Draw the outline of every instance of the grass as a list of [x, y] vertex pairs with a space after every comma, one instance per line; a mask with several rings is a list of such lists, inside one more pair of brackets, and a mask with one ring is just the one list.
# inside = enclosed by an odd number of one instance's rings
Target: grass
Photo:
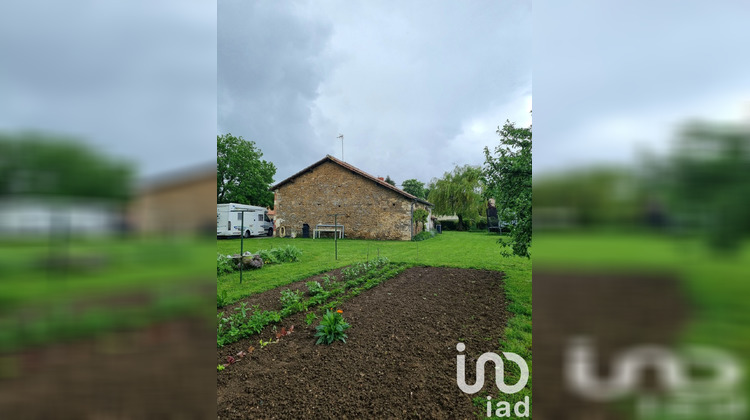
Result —
[[[498, 236], [480, 232], [460, 232], [446, 231], [429, 240], [417, 242], [402, 241], [338, 240], [338, 260], [334, 259], [334, 239], [273, 238], [245, 240], [243, 249], [254, 253], [260, 250], [293, 245], [302, 251], [300, 262], [269, 265], [259, 270], [245, 271], [243, 275], [243, 283], [239, 284], [239, 273], [233, 273], [221, 276], [217, 279], [217, 294], [226, 293], [228, 302], [236, 302], [247, 296], [298, 281], [317, 274], [380, 256], [387, 257], [391, 262], [418, 265], [496, 270], [505, 272], [505, 293], [508, 300], [508, 309], [513, 315], [498, 344], [498, 351], [514, 352], [522, 356], [528, 363], [530, 372], [532, 367], [531, 336], [532, 325], [531, 294], [531, 260], [517, 257], [504, 258], [500, 254], [500, 247], [497, 243]], [[239, 239], [218, 241], [218, 252], [224, 254], [234, 254], [240, 251]], [[512, 403], [531, 396], [531, 386], [516, 394], [505, 396]], [[513, 383], [518, 373], [513, 365], [506, 373], [506, 383]], [[486, 405], [483, 399], [476, 404], [478, 413], [484, 412]]]
[[[554, 269], [617, 272], [665, 272], [674, 275], [681, 280], [683, 291], [692, 307], [689, 324], [680, 336], [681, 345], [704, 345], [724, 350], [741, 359], [747, 373], [750, 366], [747, 356], [750, 352], [750, 313], [747, 302], [750, 292], [750, 243], [746, 243], [736, 255], [719, 254], [707, 248], [704, 241], [696, 238], [683, 238], [679, 239], [642, 233], [624, 233], [591, 232], [587, 233], [564, 233], [534, 234], [534, 269]], [[746, 396], [750, 397], [750, 385], [746, 382]]]
[[[0, 351], [17, 350], [67, 340], [84, 338], [120, 328], [136, 328], [160, 321], [190, 314], [197, 314], [206, 301], [199, 291], [212, 281], [213, 269], [206, 257], [213, 252], [214, 242], [192, 238], [130, 238], [111, 237], [95, 239], [77, 239], [65, 244], [29, 239], [0, 242], [0, 274], [3, 280], [0, 284]], [[89, 261], [65, 270], [60, 266], [45, 268], [44, 261], [51, 256], [59, 257], [66, 254], [73, 261]], [[107, 299], [127, 299], [133, 296], [131, 304], [113, 305], [107, 303]]]

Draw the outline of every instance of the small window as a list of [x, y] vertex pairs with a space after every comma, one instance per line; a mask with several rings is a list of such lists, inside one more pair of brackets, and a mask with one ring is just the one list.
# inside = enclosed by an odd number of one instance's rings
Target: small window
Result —
[[237, 215], [237, 220], [240, 221], [242, 220], [242, 214], [243, 214], [242, 212], [238, 212]]
[[263, 221], [263, 214], [258, 214], [258, 221]]

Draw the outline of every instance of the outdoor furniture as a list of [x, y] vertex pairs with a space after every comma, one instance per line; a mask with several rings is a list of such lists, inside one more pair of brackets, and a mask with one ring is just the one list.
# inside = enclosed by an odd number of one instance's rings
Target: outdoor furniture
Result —
[[333, 225], [335, 224], [317, 224], [314, 230], [313, 235], [313, 239], [320, 237], [320, 232], [333, 232], [339, 236], [339, 238], [344, 238], [344, 226], [339, 224]]

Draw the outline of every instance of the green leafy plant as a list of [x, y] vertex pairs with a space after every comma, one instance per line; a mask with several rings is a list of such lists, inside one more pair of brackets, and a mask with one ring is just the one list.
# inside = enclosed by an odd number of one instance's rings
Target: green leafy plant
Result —
[[225, 368], [225, 366], [221, 364], [220, 363], [217, 367], [217, 371], [223, 371]]
[[229, 273], [233, 271], [234, 269], [231, 259], [227, 256], [217, 253], [217, 275], [221, 275]]
[[260, 250], [256, 253], [262, 258], [265, 264], [270, 264], [294, 262], [299, 262], [302, 252], [299, 248], [288, 244], [286, 247], [275, 248], [268, 250]]
[[323, 343], [328, 345], [339, 340], [346, 343], [347, 334], [343, 332], [351, 327], [344, 319], [342, 315], [343, 311], [339, 310], [333, 311], [329, 309], [323, 317], [320, 324], [316, 328], [317, 332], [314, 337], [318, 337], [316, 344], [320, 344]]
[[313, 312], [311, 312], [306, 314], [306, 323], [308, 326], [310, 325], [318, 319], [317, 315]]
[[259, 343], [261, 345], [261, 349], [262, 348], [273, 342], [270, 339], [266, 341], [264, 341], [261, 339], [260, 338]]
[[424, 231], [414, 236], [413, 241], [422, 241], [427, 239], [431, 239], [434, 235], [435, 233], [432, 231]]
[[222, 308], [228, 304], [229, 302], [227, 296], [228, 294], [226, 290], [225, 290], [220, 294], [217, 293], [217, 308]]
[[283, 308], [293, 308], [297, 306], [302, 300], [303, 294], [300, 290], [292, 291], [290, 289], [286, 289], [281, 292], [280, 300]]
[[310, 295], [311, 296], [315, 296], [320, 294], [324, 292], [324, 289], [319, 282], [315, 281], [311, 281], [306, 283], [306, 285], [309, 291]]
[[334, 287], [334, 284], [336, 280], [336, 276], [332, 275], [330, 276], [326, 275], [322, 277], [323, 283], [323, 288], [327, 290], [329, 290]]

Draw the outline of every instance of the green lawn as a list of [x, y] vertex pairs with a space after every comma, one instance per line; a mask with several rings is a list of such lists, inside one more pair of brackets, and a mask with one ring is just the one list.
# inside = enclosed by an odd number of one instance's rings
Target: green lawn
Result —
[[[531, 260], [517, 257], [506, 258], [500, 255], [500, 247], [497, 243], [498, 236], [480, 232], [476, 233], [447, 231], [430, 239], [418, 242], [400, 241], [338, 240], [338, 260], [334, 260], [334, 239], [270, 238], [245, 240], [243, 249], [254, 253], [260, 250], [289, 245], [293, 245], [302, 250], [301, 262], [265, 266], [260, 270], [244, 271], [243, 284], [239, 284], [239, 273], [233, 273], [218, 277], [217, 293], [226, 292], [230, 303], [247, 296], [307, 278], [313, 275], [378, 256], [385, 256], [393, 262], [402, 262], [407, 264], [496, 270], [505, 272], [505, 292], [509, 301], [508, 308], [513, 315], [499, 343], [499, 350], [518, 353], [527, 361], [531, 372], [532, 360]], [[218, 240], [218, 252], [222, 254], [232, 254], [240, 252], [240, 240]], [[514, 402], [532, 394], [529, 386], [511, 397]], [[483, 399], [477, 403], [479, 411], [485, 406]], [[506, 382], [513, 383], [509, 377]]]
[[[65, 247], [60, 244], [51, 245], [42, 241], [0, 242], [0, 303], [6, 309], [17, 306], [36, 305], [45, 305], [56, 302], [90, 298], [133, 292], [153, 290], [195, 279], [205, 281], [213, 277], [206, 255], [212, 253], [213, 241], [188, 238], [171, 239], [155, 238], [140, 239], [107, 238], [74, 241]], [[82, 267], [66, 271], [58, 268], [47, 270], [42, 265], [42, 260], [51, 255], [61, 255], [61, 253], [74, 257], [95, 258], [100, 262], [90, 267]]]
[[[47, 242], [31, 239], [0, 242], [0, 351], [13, 351], [60, 341], [90, 337], [117, 328], [137, 328], [157, 321], [205, 311], [205, 289], [212, 284], [214, 273], [209, 263], [214, 245], [213, 240], [186, 238], [118, 238], [112, 237], [51, 244]], [[64, 255], [75, 264], [64, 270], [58, 261], [50, 268], [43, 263], [51, 257], [58, 259]], [[111, 301], [121, 301], [120, 305], [111, 305]], [[0, 369], [0, 378], [7, 374]]]

